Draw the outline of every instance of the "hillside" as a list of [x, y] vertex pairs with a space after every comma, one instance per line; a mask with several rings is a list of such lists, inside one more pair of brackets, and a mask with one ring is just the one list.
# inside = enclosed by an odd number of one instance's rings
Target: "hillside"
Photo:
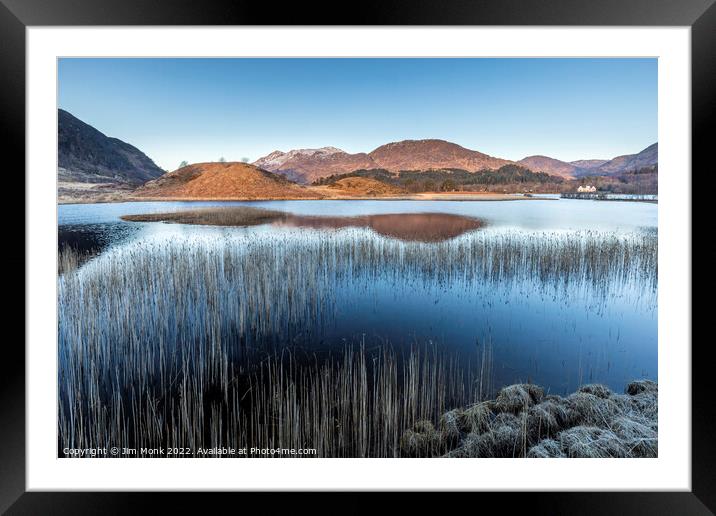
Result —
[[107, 136], [66, 111], [58, 109], [58, 178], [59, 182], [76, 183], [112, 183], [122, 185], [138, 185], [161, 176], [164, 172], [148, 157], [137, 148], [121, 140]]
[[529, 156], [517, 162], [517, 164], [524, 166], [534, 172], [541, 172], [569, 179], [573, 178], [577, 167], [572, 164], [556, 159], [545, 156], [536, 155], [538, 156]]
[[531, 156], [516, 162], [534, 172], [541, 172], [562, 177], [568, 179], [590, 176], [615, 176], [630, 173], [644, 169], [650, 169], [656, 167], [658, 163], [658, 144], [656, 143], [636, 154], [618, 156], [610, 160], [596, 159], [586, 159], [566, 162], [545, 156]]
[[327, 187], [329, 195], [334, 196], [374, 196], [399, 195], [405, 193], [405, 190], [397, 186], [375, 179], [363, 177], [345, 177], [332, 183]]
[[320, 198], [320, 194], [297, 185], [283, 177], [248, 164], [235, 162], [226, 163], [212, 162], [193, 164], [165, 174], [159, 178], [149, 182], [134, 192], [134, 196], [149, 198], [246, 200]]
[[490, 156], [447, 141], [434, 139], [425, 140], [408, 140], [386, 144], [377, 148], [367, 155], [377, 164], [377, 168], [381, 168], [395, 172], [405, 170], [451, 169], [460, 169], [472, 172], [480, 170], [495, 170], [506, 164], [510, 163], [510, 161]]
[[[499, 171], [508, 165], [517, 165], [534, 173], [547, 175], [566, 180], [589, 175], [602, 176], [619, 174], [657, 165], [657, 143], [637, 154], [620, 156], [610, 160], [588, 159], [567, 162], [543, 155], [530, 156], [516, 162], [488, 155], [447, 141], [436, 139], [420, 140], [407, 140], [385, 144], [368, 153], [351, 154], [334, 147], [324, 147], [316, 149], [297, 149], [286, 152], [276, 151], [255, 161], [257, 167], [276, 173], [303, 184], [320, 183], [327, 178], [348, 174], [361, 170], [381, 170], [391, 173], [407, 173], [432, 171], [454, 170], [480, 174]], [[489, 183], [494, 182], [484, 177], [474, 183]], [[543, 183], [545, 178], [534, 178], [538, 182]], [[503, 177], [495, 182], [505, 183]], [[522, 176], [518, 182], [525, 182]], [[382, 181], [386, 178], [374, 178]]]
[[270, 171], [279, 173], [294, 181], [306, 184], [328, 175], [346, 173], [357, 169], [370, 168], [374, 165], [371, 159], [364, 153], [350, 154], [334, 147], [324, 147], [319, 149], [299, 149], [286, 152], [276, 151], [252, 163], [257, 167]]
[[334, 147], [324, 147], [316, 149], [295, 149], [288, 152], [284, 152], [277, 150], [257, 160], [253, 164], [268, 171], [277, 170], [286, 170], [285, 164], [289, 161], [303, 157], [312, 157], [316, 158], [327, 157], [332, 154], [345, 153], [342, 150]]
[[580, 160], [576, 160], [569, 163], [579, 169], [591, 169], [596, 168], [610, 160], [598, 159], [584, 159]]
[[511, 161], [492, 157], [477, 151], [470, 150], [453, 143], [442, 140], [409, 140], [391, 143], [381, 146], [369, 153], [361, 153], [351, 154], [334, 147], [324, 147], [316, 149], [297, 149], [287, 152], [275, 151], [257, 160], [253, 164], [260, 168], [281, 174], [288, 178], [301, 183], [311, 183], [329, 176], [343, 174], [362, 169], [383, 169], [394, 172], [405, 170], [421, 170], [450, 168], [467, 170], [473, 172], [480, 170], [495, 170]]
[[641, 169], [653, 167], [658, 164], [658, 143], [654, 143], [640, 152], [636, 154], [618, 156], [589, 171], [590, 174], [599, 175], [613, 175], [636, 171]]
[[539, 172], [537, 173], [516, 164], [507, 164], [496, 170], [487, 170], [474, 172], [458, 169], [424, 170], [402, 171], [397, 173], [382, 169], [358, 170], [345, 174], [333, 175], [319, 179], [313, 185], [320, 186], [342, 184], [349, 179], [358, 178], [392, 186], [408, 192], [445, 192], [470, 190], [483, 191], [507, 185], [519, 185], [522, 190], [528, 185], [553, 185], [553, 189], [564, 182], [563, 178]]

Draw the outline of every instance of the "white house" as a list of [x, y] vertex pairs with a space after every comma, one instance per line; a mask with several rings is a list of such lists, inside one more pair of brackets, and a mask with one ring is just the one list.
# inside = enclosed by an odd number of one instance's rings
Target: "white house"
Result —
[[592, 185], [586, 185], [582, 186], [579, 186], [577, 190], [579, 192], [589, 193], [596, 192], [596, 187]]

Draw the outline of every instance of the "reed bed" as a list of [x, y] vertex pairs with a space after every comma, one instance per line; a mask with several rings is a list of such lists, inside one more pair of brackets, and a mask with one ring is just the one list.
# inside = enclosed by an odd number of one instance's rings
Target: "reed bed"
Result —
[[[169, 382], [154, 378], [128, 391], [116, 381], [114, 393], [106, 390], [97, 381], [87, 384], [88, 396], [81, 398], [74, 392], [60, 405], [60, 448], [90, 448], [115, 446], [133, 448], [188, 448], [195, 457], [198, 448], [222, 448], [314, 449], [316, 457], [397, 457], [403, 455], [400, 442], [404, 432], [421, 421], [438, 419], [448, 408], [474, 402], [479, 394], [480, 384], [459, 359], [434, 346], [416, 347], [402, 352], [388, 347], [370, 350], [360, 345], [322, 354], [309, 354], [287, 349], [282, 352], [242, 361], [240, 366], [228, 365], [223, 375], [200, 370], [192, 374], [180, 372]], [[190, 371], [191, 364], [184, 357], [180, 371]], [[485, 370], [490, 364], [480, 365], [474, 369]]]
[[[491, 395], [489, 353], [485, 351], [470, 364], [430, 349], [403, 351], [386, 348], [368, 351], [364, 348], [301, 355], [301, 344], [310, 344], [320, 332], [321, 325], [332, 319], [340, 291], [379, 281], [393, 286], [415, 281], [434, 289], [446, 285], [509, 287], [527, 282], [555, 291], [588, 289], [598, 296], [610, 296], [634, 285], [656, 297], [656, 235], [644, 234], [626, 236], [585, 232], [569, 234], [472, 233], [461, 238], [436, 244], [409, 243], [380, 238], [366, 232], [349, 230], [340, 232], [201, 239], [145, 240], [113, 248], [78, 269], [65, 272], [59, 279], [59, 448], [170, 446], [174, 447], [253, 446], [317, 448], [319, 456], [398, 456], [405, 453], [399, 442], [420, 420], [436, 423], [443, 412]], [[442, 451], [441, 444], [429, 453]]]
[[389, 348], [369, 351], [361, 347], [345, 349], [323, 360], [308, 361], [282, 356], [274, 357], [261, 365], [258, 372], [253, 374], [250, 384], [250, 412], [248, 418], [248, 435], [272, 448], [315, 448], [319, 457], [400, 457], [400, 440], [405, 430], [424, 420], [436, 420], [447, 408], [475, 400], [477, 383], [471, 371], [463, 366], [455, 355], [450, 355], [434, 347], [415, 348], [402, 353]]
[[96, 255], [96, 251], [83, 251], [69, 245], [64, 245], [60, 247], [58, 254], [58, 275], [61, 275], [72, 272], [79, 268], [84, 263]]

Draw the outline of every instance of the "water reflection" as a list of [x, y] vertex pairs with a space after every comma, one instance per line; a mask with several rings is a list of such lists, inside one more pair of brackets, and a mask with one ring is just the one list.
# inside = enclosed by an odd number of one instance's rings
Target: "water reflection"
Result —
[[95, 254], [101, 253], [109, 247], [129, 240], [133, 237], [137, 235], [140, 230], [139, 226], [115, 222], [113, 223], [75, 224], [58, 226], [58, 250], [68, 247], [80, 253]]
[[352, 227], [369, 228], [380, 235], [404, 241], [421, 242], [429, 243], [447, 241], [470, 231], [476, 230], [485, 226], [484, 221], [475, 218], [445, 213], [402, 213], [398, 214], [381, 214], [351, 217], [322, 217], [290, 214], [284, 219], [274, 222], [274, 226], [282, 226], [317, 229], [336, 229]]

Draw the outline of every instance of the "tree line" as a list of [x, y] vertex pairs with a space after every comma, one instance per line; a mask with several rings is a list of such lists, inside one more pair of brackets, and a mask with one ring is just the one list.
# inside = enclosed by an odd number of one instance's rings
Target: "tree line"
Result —
[[342, 174], [336, 174], [319, 179], [312, 184], [319, 186], [333, 184], [342, 179], [352, 177], [362, 177], [376, 180], [399, 187], [411, 192], [432, 191], [453, 191], [464, 190], [477, 185], [538, 184], [561, 184], [564, 179], [541, 172], [534, 172], [518, 165], [508, 164], [496, 170], [486, 170], [475, 172], [471, 172], [461, 169], [438, 169], [411, 171], [402, 171], [394, 173], [384, 169], [362, 169]]

